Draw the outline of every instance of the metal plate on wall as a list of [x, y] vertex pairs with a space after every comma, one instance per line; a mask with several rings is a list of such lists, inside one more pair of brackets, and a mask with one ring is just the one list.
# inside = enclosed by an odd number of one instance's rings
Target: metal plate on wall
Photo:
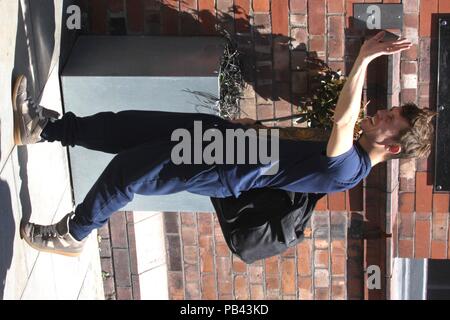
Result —
[[450, 15], [448, 16], [442, 16], [438, 19], [439, 27], [438, 48], [439, 46], [438, 57], [437, 94], [437, 109], [438, 113], [436, 123], [435, 167], [434, 191], [450, 191], [450, 130], [450, 90], [449, 86], [450, 80]]
[[368, 29], [402, 29], [403, 23], [403, 4], [390, 4], [368, 3], [364, 4], [354, 4], [353, 10], [354, 12], [353, 19], [354, 17], [354, 28], [363, 30]]

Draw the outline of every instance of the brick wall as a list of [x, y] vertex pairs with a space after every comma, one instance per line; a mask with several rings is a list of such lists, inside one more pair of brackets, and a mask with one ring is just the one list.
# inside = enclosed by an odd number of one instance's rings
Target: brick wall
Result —
[[140, 300], [139, 276], [137, 268], [136, 245], [135, 240], [133, 214], [130, 212], [118, 212], [113, 214], [109, 222], [99, 229], [99, 246], [104, 287], [105, 295], [105, 299], [110, 300]]
[[[395, 161], [375, 167], [366, 181], [349, 191], [328, 195], [317, 205], [317, 212], [312, 221], [310, 234], [303, 243], [283, 255], [247, 266], [231, 256], [222, 239], [214, 216], [209, 213], [166, 213], [170, 291], [171, 298], [243, 298], [324, 299], [333, 298], [356, 299], [379, 299], [388, 296], [385, 282], [381, 290], [368, 290], [365, 286], [365, 269], [372, 264], [379, 265], [389, 280], [389, 260], [391, 249], [395, 256], [447, 258], [448, 254], [448, 222], [449, 194], [433, 194], [431, 187], [432, 179], [431, 156], [429, 160]], [[325, 60], [333, 68], [349, 72], [362, 42], [361, 34], [352, 29], [352, 4], [365, 2], [403, 3], [405, 12], [403, 34], [415, 42], [413, 49], [393, 59], [380, 59], [370, 67], [363, 97], [372, 101], [367, 111], [370, 115], [378, 109], [413, 100], [421, 106], [434, 108], [432, 71], [430, 65], [434, 34], [431, 25], [433, 14], [450, 10], [450, 2], [443, 0], [387, 0], [383, 1], [329, 0], [131, 0], [80, 0], [84, 14], [84, 32], [93, 34], [200, 35], [215, 35], [217, 26], [229, 30], [246, 54], [245, 78], [249, 85], [241, 102], [242, 116], [260, 119], [289, 115], [296, 110], [299, 99], [310, 92], [310, 75], [303, 60], [307, 56], [315, 56]], [[290, 120], [280, 125], [293, 125]], [[392, 230], [392, 242], [387, 240]], [[393, 81], [389, 88], [388, 75]]]
[[[433, 193], [434, 155], [432, 154], [428, 159], [416, 160], [400, 160], [398, 211], [395, 218], [394, 233], [394, 255], [402, 257], [445, 259], [449, 257], [448, 235], [449, 203], [449, 193]], [[437, 61], [436, 55], [437, 51], [436, 45], [437, 37], [436, 20], [438, 14], [450, 13], [450, 1], [442, 0], [405, 0], [405, 17], [404, 22], [405, 34], [415, 41], [415, 48], [407, 54], [402, 55], [402, 82], [401, 101], [414, 101], [422, 107], [429, 107], [436, 111], [436, 85], [435, 80]]]
[[346, 238], [347, 212], [337, 212], [330, 216], [327, 212], [317, 212], [305, 233], [307, 238], [296, 247], [291, 248], [280, 256], [267, 259], [247, 265], [229, 251], [222, 234], [216, 216], [211, 213], [172, 213], [165, 213], [166, 240], [168, 245], [169, 294], [171, 299], [332, 299], [347, 299], [345, 275], [346, 271]]

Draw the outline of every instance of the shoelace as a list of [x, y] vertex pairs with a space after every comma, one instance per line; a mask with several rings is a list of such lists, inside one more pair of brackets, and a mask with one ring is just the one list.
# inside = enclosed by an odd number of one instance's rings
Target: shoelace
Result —
[[51, 238], [56, 238], [59, 234], [56, 229], [56, 225], [50, 225], [46, 226], [40, 226], [40, 232], [39, 232], [42, 237], [42, 238], [46, 239]]
[[33, 98], [27, 98], [25, 101], [27, 102], [30, 108], [34, 110], [34, 111], [38, 116], [40, 120], [44, 120], [46, 118], [43, 113], [44, 113], [44, 108], [41, 106], [35, 103], [32, 99]]

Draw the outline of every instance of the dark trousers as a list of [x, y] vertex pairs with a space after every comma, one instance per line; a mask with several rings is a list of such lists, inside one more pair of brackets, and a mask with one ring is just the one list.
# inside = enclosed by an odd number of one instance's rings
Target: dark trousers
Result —
[[206, 114], [147, 111], [124, 111], [119, 113], [103, 112], [87, 117], [78, 117], [69, 111], [61, 119], [47, 125], [41, 136], [49, 142], [60, 141], [63, 146], [80, 146], [90, 149], [110, 153], [117, 154], [105, 169], [86, 196], [83, 202], [76, 207], [74, 219], [70, 220], [70, 233], [78, 240], [85, 238], [90, 232], [106, 223], [112, 214], [120, 209], [133, 199], [134, 194], [151, 195], [163, 195], [183, 191], [187, 191], [208, 196], [219, 197], [228, 196], [214, 165], [178, 165], [173, 164], [170, 157], [173, 144], [169, 141], [173, 130], [180, 128], [192, 129], [194, 120], [202, 121], [204, 127], [219, 126], [229, 124], [229, 122], [216, 116]]

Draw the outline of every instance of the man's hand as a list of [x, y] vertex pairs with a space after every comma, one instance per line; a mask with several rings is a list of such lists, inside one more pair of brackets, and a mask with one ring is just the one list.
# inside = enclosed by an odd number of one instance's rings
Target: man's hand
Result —
[[369, 62], [380, 56], [384, 55], [388, 55], [398, 53], [405, 50], [410, 49], [412, 43], [406, 39], [402, 39], [390, 41], [382, 41], [385, 35], [385, 31], [381, 31], [374, 36], [370, 39], [365, 41], [360, 50], [360, 57]]

